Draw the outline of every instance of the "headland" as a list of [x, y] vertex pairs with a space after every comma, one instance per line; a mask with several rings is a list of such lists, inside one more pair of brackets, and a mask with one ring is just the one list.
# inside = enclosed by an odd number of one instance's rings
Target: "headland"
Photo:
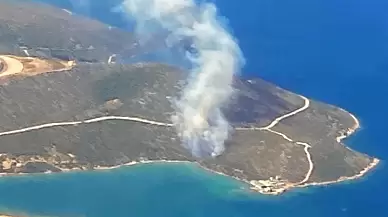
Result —
[[[142, 52], [130, 39], [134, 37], [129, 33], [110, 28], [96, 21], [70, 14], [62, 10], [43, 5], [39, 7], [32, 3], [25, 3], [21, 6], [11, 2], [1, 2], [1, 8], [8, 11], [0, 14], [0, 23], [8, 24], [0, 27], [3, 32], [23, 40], [23, 44], [10, 38], [0, 40], [1, 79], [5, 81], [0, 87], [0, 99], [3, 103], [0, 116], [0, 163], [0, 172], [4, 175], [62, 172], [80, 170], [109, 169], [143, 163], [172, 162], [190, 162], [215, 173], [228, 176], [249, 184], [253, 190], [266, 194], [276, 195], [292, 188], [333, 183], [360, 177], [379, 163], [377, 159], [350, 149], [341, 142], [361, 126], [355, 116], [340, 108], [313, 100], [286, 90], [258, 78], [249, 80], [236, 78], [233, 87], [238, 90], [231, 103], [224, 111], [234, 130], [226, 145], [226, 152], [217, 158], [197, 159], [182, 147], [170, 120], [171, 115], [174, 111], [169, 100], [180, 93], [182, 80], [187, 76], [181, 69], [166, 64], [145, 62], [127, 65], [113, 62], [112, 57], [134, 56]], [[26, 19], [27, 14], [32, 14], [43, 19]], [[70, 25], [69, 31], [57, 27]], [[19, 25], [28, 22], [28, 27]], [[42, 31], [31, 31], [31, 27]], [[12, 26], [18, 27], [16, 32]]]

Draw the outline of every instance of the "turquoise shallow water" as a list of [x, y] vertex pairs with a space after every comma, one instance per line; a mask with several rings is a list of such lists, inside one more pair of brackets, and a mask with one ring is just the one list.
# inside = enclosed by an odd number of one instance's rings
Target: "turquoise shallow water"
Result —
[[[168, 216], [225, 216], [230, 217], [285, 216], [309, 217], [346, 216], [356, 217], [361, 216], [383, 217], [388, 215], [386, 207], [388, 172], [385, 161], [388, 156], [388, 149], [385, 141], [388, 104], [387, 96], [388, 75], [388, 2], [383, 0], [358, 0], [352, 1], [322, 0], [270, 0], [248, 1], [244, 5], [239, 1], [216, 0], [221, 12], [229, 18], [231, 27], [239, 40], [247, 59], [244, 76], [260, 76], [291, 90], [316, 99], [340, 106], [354, 113], [360, 118], [362, 129], [345, 142], [352, 148], [380, 158], [383, 162], [375, 171], [362, 179], [342, 184], [304, 189], [299, 189], [278, 197], [262, 196], [242, 190], [240, 184], [228, 178], [213, 175], [191, 166], [183, 165], [145, 165], [108, 171], [15, 177], [0, 179], [0, 207], [6, 210], [45, 215], [64, 216], [137, 216], [141, 217]], [[116, 14], [107, 14], [110, 8], [101, 1], [95, 1], [90, 10], [78, 10], [110, 24], [126, 28], [126, 23]], [[66, 1], [50, 1], [63, 7], [72, 7]]]
[[[233, 195], [246, 194], [241, 188], [241, 184], [228, 178], [211, 174], [200, 169], [190, 164], [173, 164], [149, 164], [117, 169], [94, 172], [80, 172], [63, 174], [38, 175], [31, 177], [11, 177], [3, 178], [0, 182], [0, 193], [9, 195], [0, 199], [0, 204], [7, 210], [16, 210], [34, 214], [70, 216], [152, 216], [156, 213], [163, 213], [167, 216], [174, 216], [185, 215], [197, 216], [202, 214], [214, 204], [229, 197], [233, 199]], [[194, 199], [198, 203], [191, 203]], [[198, 206], [203, 207], [198, 210]]]
[[[254, 193], [250, 193], [239, 183], [228, 178], [211, 174], [191, 165], [167, 164], [150, 164], [107, 171], [71, 173], [63, 174], [39, 175], [28, 177], [11, 177], [3, 178], [0, 182], [0, 202], [2, 211], [47, 216], [118, 216], [187, 216], [254, 216], [258, 213], [265, 216], [293, 216], [353, 216], [361, 210], [366, 214], [377, 216], [383, 211], [378, 202], [363, 197], [369, 196], [379, 190], [377, 186], [382, 184], [378, 174], [382, 167], [372, 176], [355, 182], [330, 186], [296, 190], [281, 196], [264, 196]], [[352, 207], [359, 202], [360, 207]]]

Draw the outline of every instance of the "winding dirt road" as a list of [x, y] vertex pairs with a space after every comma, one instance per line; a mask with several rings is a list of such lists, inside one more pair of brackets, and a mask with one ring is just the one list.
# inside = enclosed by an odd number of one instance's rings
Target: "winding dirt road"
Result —
[[286, 140], [288, 141], [304, 147], [304, 152], [306, 153], [307, 159], [309, 163], [309, 169], [304, 179], [297, 183], [293, 185], [297, 186], [302, 185], [308, 181], [311, 175], [314, 168], [314, 164], [310, 153], [308, 149], [312, 147], [308, 143], [295, 141], [284, 134], [280, 132], [271, 129], [277, 125], [280, 121], [295, 115], [306, 110], [310, 105], [310, 100], [302, 95], [298, 95], [304, 100], [304, 105], [301, 107], [293, 111], [278, 117], [273, 120], [269, 125], [262, 127], [240, 128], [236, 128], [236, 130], [256, 130], [267, 131], [273, 133], [282, 137]]
[[[138, 117], [118, 116], [105, 116], [101, 117], [95, 118], [79, 121], [65, 122], [54, 122], [48, 123], [32, 126], [25, 127], [20, 129], [10, 130], [11, 131], [0, 132], [0, 136], [19, 134], [32, 131], [48, 128], [66, 126], [74, 126], [112, 120], [118, 120], [136, 122], [140, 123], [153, 125], [167, 127], [173, 127], [173, 123], [165, 123], [142, 118]], [[311, 145], [307, 143], [299, 141], [295, 141], [283, 133], [271, 129], [275, 126], [281, 121], [285, 119], [293, 116], [308, 109], [310, 105], [310, 100], [306, 97], [299, 95], [304, 101], [304, 105], [297, 109], [274, 119], [271, 123], [264, 127], [234, 128], [237, 130], [258, 130], [267, 131], [275, 134], [281, 137], [290, 142], [294, 143], [298, 145], [303, 146], [309, 164], [309, 168], [306, 174], [304, 179], [299, 182], [291, 184], [292, 187], [305, 186], [310, 178], [314, 168], [314, 164], [309, 150], [311, 147]], [[0, 77], [19, 73], [23, 71], [23, 65], [20, 61], [9, 56], [4, 55], [0, 57], [6, 64], [6, 70], [1, 73]], [[337, 141], [340, 141], [344, 138], [351, 134], [355, 129], [347, 131], [348, 135], [342, 135], [337, 138]], [[358, 128], [359, 124], [358, 120], [353, 116], [356, 122], [355, 127]], [[108, 63], [112, 62], [113, 55], [109, 58]]]
[[103, 116], [105, 117], [101, 117], [90, 119], [84, 120], [84, 121], [62, 122], [55, 122], [37, 125], [9, 131], [1, 132], [0, 135], [1, 136], [18, 134], [41, 129], [48, 128], [66, 126], [76, 126], [82, 124], [88, 124], [98, 122], [113, 120], [121, 120], [137, 122], [147, 124], [169, 127], [173, 126], [172, 124], [164, 123], [145, 119], [137, 117], [117, 116]]
[[[26, 127], [19, 129], [2, 132], [0, 132], [0, 136], [12, 135], [48, 128], [66, 126], [75, 126], [83, 124], [87, 124], [105, 121], [114, 120], [119, 120], [135, 122], [152, 125], [168, 127], [172, 127], [174, 124], [160, 122], [146, 119], [138, 117], [118, 116], [104, 116], [102, 117], [94, 118], [81, 121], [65, 122], [54, 122], [48, 123], [32, 126]], [[296, 184], [297, 185], [303, 184], [308, 181], [312, 173], [314, 167], [312, 159], [308, 149], [311, 147], [309, 144], [302, 142], [296, 142], [283, 133], [275, 131], [271, 129], [282, 120], [303, 111], [309, 107], [309, 101], [306, 97], [301, 96], [305, 101], [304, 106], [296, 110], [281, 116], [277, 118], [273, 121], [267, 126], [259, 128], [235, 128], [238, 130], [265, 130], [278, 135], [282, 137], [286, 140], [291, 142], [295, 142], [296, 144], [304, 146], [304, 150], [307, 156], [309, 163], [309, 169], [304, 179]]]
[[304, 105], [302, 107], [291, 112], [281, 116], [277, 118], [268, 125], [262, 128], [262, 129], [267, 130], [265, 129], [270, 129], [272, 128], [282, 120], [297, 114], [307, 109], [310, 105], [310, 100], [305, 97], [301, 95], [299, 95], [304, 101]]

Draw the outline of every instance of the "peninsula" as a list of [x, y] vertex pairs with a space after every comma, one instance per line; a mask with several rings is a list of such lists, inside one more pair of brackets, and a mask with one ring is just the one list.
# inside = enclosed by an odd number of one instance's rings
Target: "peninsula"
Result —
[[90, 19], [78, 16], [44, 4], [21, 1], [1, 1], [0, 6], [0, 107], [0, 174], [7, 175], [58, 172], [78, 170], [109, 169], [125, 165], [161, 162], [192, 162], [207, 170], [246, 182], [256, 191], [267, 194], [278, 194], [292, 188], [334, 183], [359, 177], [378, 164], [379, 160], [350, 149], [341, 142], [360, 127], [356, 117], [343, 109], [307, 98], [290, 92], [258, 78], [249, 80], [236, 78], [234, 84], [237, 91], [231, 103], [224, 111], [234, 130], [226, 145], [225, 153], [214, 159], [196, 159], [182, 147], [170, 120], [173, 111], [170, 100], [179, 94], [186, 74], [182, 69], [161, 63], [143, 62], [132, 64], [121, 64], [115, 60], [142, 55], [153, 47], [139, 48], [133, 35]]

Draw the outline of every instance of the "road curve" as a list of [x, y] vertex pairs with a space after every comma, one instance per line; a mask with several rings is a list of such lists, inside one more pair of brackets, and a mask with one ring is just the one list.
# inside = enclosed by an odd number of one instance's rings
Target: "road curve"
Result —
[[272, 128], [282, 120], [297, 114], [305, 110], [309, 107], [310, 103], [309, 99], [301, 95], [299, 95], [300, 97], [304, 99], [304, 105], [300, 108], [284, 115], [277, 118], [268, 125], [262, 128], [265, 129], [270, 129]]
[[[105, 121], [114, 120], [119, 120], [136, 122], [140, 123], [153, 125], [165, 127], [172, 127], [174, 124], [160, 122], [146, 119], [138, 117], [118, 116], [104, 116], [102, 117], [94, 118], [80, 121], [64, 122], [56, 122], [48, 123], [32, 126], [10, 131], [0, 132], [0, 136], [12, 135], [19, 134], [32, 131], [46, 128], [66, 126], [75, 126], [83, 124], [87, 124]], [[286, 135], [280, 132], [275, 131], [271, 129], [273, 127], [282, 120], [303, 111], [309, 107], [310, 101], [306, 97], [302, 96], [305, 101], [304, 106], [298, 109], [277, 118], [273, 121], [267, 126], [259, 128], [236, 128], [236, 130], [264, 130], [278, 135], [282, 137], [286, 140], [291, 142], [295, 142], [296, 144], [304, 146], [304, 150], [307, 156], [309, 163], [309, 169], [304, 179], [296, 184], [294, 186], [302, 185], [308, 181], [312, 173], [314, 167], [313, 163], [309, 149], [311, 146], [307, 143], [294, 141]]]

